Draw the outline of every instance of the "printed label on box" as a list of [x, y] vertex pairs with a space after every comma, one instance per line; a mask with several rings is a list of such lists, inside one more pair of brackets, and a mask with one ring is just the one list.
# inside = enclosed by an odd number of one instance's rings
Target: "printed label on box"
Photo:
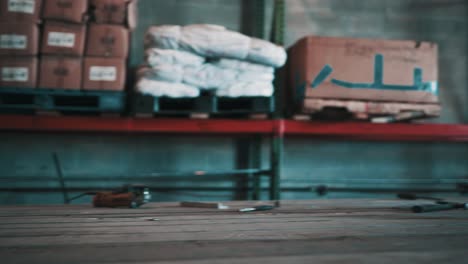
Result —
[[18, 12], [22, 13], [33, 14], [34, 13], [35, 5], [35, 0], [8, 0], [8, 11], [11, 12]]
[[24, 67], [5, 67], [3, 68], [2, 69], [2, 81], [13, 82], [27, 82], [29, 79], [29, 73], [28, 68]]
[[89, 79], [92, 81], [116, 81], [117, 75], [117, 71], [116, 67], [111, 67], [95, 66], [91, 66], [90, 69]]
[[25, 35], [6, 34], [4, 35], [0, 35], [0, 48], [7, 49], [26, 49], [27, 45], [27, 36]]
[[53, 32], [49, 32], [48, 37], [48, 45], [51, 46], [63, 47], [72, 48], [75, 44], [75, 34], [73, 33]]

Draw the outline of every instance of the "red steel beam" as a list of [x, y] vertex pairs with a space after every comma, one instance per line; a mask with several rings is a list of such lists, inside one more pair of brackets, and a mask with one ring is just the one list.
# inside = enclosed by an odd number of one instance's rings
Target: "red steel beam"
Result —
[[346, 122], [334, 123], [297, 121], [287, 120], [285, 123], [285, 134], [293, 136], [316, 136], [363, 140], [396, 141], [436, 141], [459, 142], [468, 142], [468, 125], [453, 124], [376, 124], [368, 123]]
[[0, 130], [21, 131], [39, 131], [62, 132], [128, 132], [163, 133], [180, 133], [203, 134], [272, 134], [273, 128], [273, 122], [268, 120], [244, 120], [210, 119], [203, 120], [191, 119], [147, 119], [125, 118], [93, 117], [63, 116], [57, 117], [47, 116], [0, 115]]
[[379, 124], [344, 122], [336, 123], [310, 122], [287, 120], [245, 120], [211, 119], [202, 120], [192, 119], [177, 119], [163, 118], [151, 119], [88, 117], [66, 116], [56, 117], [44, 116], [0, 115], [0, 130], [19, 131], [82, 132], [168, 133], [199, 134], [267, 134], [271, 135], [277, 132], [278, 127], [281, 127], [281, 134], [288, 136], [329, 137], [356, 140], [403, 141], [433, 141], [468, 142], [468, 125], [434, 124]]

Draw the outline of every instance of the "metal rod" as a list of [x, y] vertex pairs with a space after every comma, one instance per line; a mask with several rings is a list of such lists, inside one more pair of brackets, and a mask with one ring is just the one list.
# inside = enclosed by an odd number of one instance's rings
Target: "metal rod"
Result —
[[[262, 152], [261, 149], [262, 141], [262, 137], [258, 136], [255, 136], [251, 138], [249, 149], [249, 167], [254, 167], [261, 168], [261, 156]], [[259, 175], [249, 174], [252, 184], [252, 200], [260, 200], [261, 198], [261, 175]]]
[[70, 202], [77, 199], [87, 195], [94, 195], [98, 192], [85, 192], [83, 193], [82, 193], [69, 199], [68, 201]]
[[[250, 160], [251, 151], [250, 153], [251, 138], [248, 137], [236, 139], [235, 143], [236, 163], [236, 168], [242, 169], [247, 168], [251, 168]], [[235, 182], [237, 190], [233, 194], [233, 200], [248, 200], [249, 194], [243, 191], [247, 187], [249, 186], [249, 181], [251, 177], [251, 173], [249, 173], [235, 178]]]
[[[204, 176], [197, 179], [201, 181], [208, 178], [234, 176], [251, 174], [252, 175], [262, 175], [267, 174], [270, 170], [262, 169], [238, 169], [240, 170], [222, 171], [205, 171], [183, 172], [156, 173], [152, 173], [141, 175], [137, 175], [131, 176], [127, 175], [99, 176], [91, 178], [85, 178], [77, 176], [73, 177], [67, 177], [67, 182], [78, 181], [107, 181], [111, 180], [122, 181], [149, 181], [153, 180], [158, 181], [175, 181], [188, 180], [193, 181], [195, 177]], [[18, 180], [31, 182], [42, 181], [40, 182], [49, 181], [55, 181], [57, 177], [41, 176], [37, 176], [33, 177], [29, 176], [20, 177], [12, 176], [4, 176], [0, 178], [0, 182], [17, 182]]]
[[283, 45], [284, 41], [284, 36], [285, 14], [285, 1], [283, 0], [275, 0], [274, 5], [272, 28], [270, 39], [275, 43], [279, 45]]
[[[347, 185], [362, 186], [366, 185], [370, 186], [381, 185], [381, 186], [398, 184], [408, 186], [413, 185], [462, 185], [467, 185], [468, 190], [468, 179], [456, 178], [450, 179], [446, 178], [442, 179], [376, 179], [364, 178], [342, 179], [321, 179], [315, 178], [313, 182], [301, 180], [307, 176], [297, 175], [298, 179], [288, 179], [287, 182], [292, 185], [328, 185]], [[88, 178], [77, 176], [73, 177], [67, 176], [67, 183], [74, 182], [85, 182], [115, 181], [172, 181], [212, 181], [216, 179], [223, 181], [227, 180], [220, 176], [231, 176], [240, 174], [269, 175], [270, 170], [255, 170], [258, 172], [250, 171], [245, 171], [241, 170], [240, 172], [234, 171], [232, 173], [226, 172], [225, 175], [216, 174], [214, 175], [210, 172], [208, 172], [201, 177], [194, 178], [194, 176], [200, 176], [193, 173], [186, 176], [173, 176], [172, 174], [163, 176], [131, 176], [125, 175], [103, 176], [99, 176]], [[0, 176], [0, 183], [16, 182], [20, 181], [25, 182], [33, 182], [56, 181], [58, 177], [44, 176], [39, 175], [35, 176], [21, 176], [17, 177], [12, 175], [13, 176]]]
[[[395, 194], [400, 192], [423, 193], [458, 193], [458, 190], [454, 188], [409, 188], [361, 188], [357, 187], [349, 188], [341, 188], [331, 187], [327, 190], [330, 192], [345, 192], [368, 193], [382, 193]], [[168, 186], [149, 186], [150, 190], [156, 192], [172, 192], [183, 191], [206, 192], [210, 191], [215, 192], [233, 191], [238, 190], [238, 188], [232, 187], [210, 187], [196, 186], [198, 187], [190, 186], [186, 187]], [[5, 187], [0, 188], [0, 192], [33, 193], [61, 192], [61, 188], [45, 187], [37, 187], [32, 188], [26, 187], [13, 187], [11, 188]], [[106, 188], [102, 187], [98, 188], [90, 186], [85, 186], [83, 187], [73, 187], [67, 188], [67, 192], [86, 192], [90, 190], [103, 191], [112, 189], [116, 186]], [[282, 187], [281, 192], [297, 192], [314, 193], [314, 188], [310, 187]], [[262, 187], [259, 191], [264, 192], [271, 191], [271, 188], [267, 187]], [[252, 191], [252, 188], [246, 188], [245, 191]]]
[[63, 174], [59, 158], [56, 152], [53, 153], [53, 158], [58, 177], [62, 192], [64, 200], [64, 204], [69, 204], [69, 199], [68, 194], [63, 176]]
[[284, 139], [284, 121], [279, 119], [276, 123], [274, 134], [271, 140], [271, 163], [270, 186], [270, 200], [280, 200], [280, 183], [281, 177], [282, 159]]

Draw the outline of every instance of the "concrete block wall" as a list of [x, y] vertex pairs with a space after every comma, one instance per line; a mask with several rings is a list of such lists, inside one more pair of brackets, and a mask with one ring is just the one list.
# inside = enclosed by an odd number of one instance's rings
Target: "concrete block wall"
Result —
[[[84, 177], [86, 181], [73, 180], [69, 182], [70, 187], [105, 186], [118, 186], [126, 181], [121, 178], [156, 172], [191, 171], [200, 170], [224, 170], [238, 168], [241, 154], [237, 152], [239, 145], [237, 139], [220, 137], [139, 135], [12, 133], [1, 132], [0, 155], [1, 177], [11, 179], [1, 181], [3, 188], [14, 187], [58, 187], [52, 156], [53, 151], [59, 154], [66, 179]], [[466, 5], [451, 6], [443, 3], [459, 1], [457, 0], [286, 0], [287, 6], [286, 44], [290, 45], [304, 35], [313, 34], [336, 36], [371, 37], [436, 41], [440, 47], [440, 75], [442, 99], [445, 108], [443, 117], [436, 122], [467, 122], [468, 91], [467, 86], [467, 17]], [[287, 189], [283, 194], [284, 199], [298, 199], [319, 198], [309, 189], [324, 183], [333, 187], [425, 188], [453, 188], [456, 181], [468, 181], [468, 144], [424, 143], [389, 143], [332, 141], [302, 138], [286, 138], [281, 184]], [[140, 17], [139, 27], [132, 35], [131, 65], [136, 66], [143, 61], [143, 35], [147, 27], [154, 24], [175, 24], [208, 23], [220, 24], [234, 30], [242, 30], [241, 0], [139, 0]], [[239, 194], [222, 189], [238, 186], [235, 179], [207, 181], [201, 176], [195, 179], [159, 180], [154, 184], [163, 187], [184, 187], [180, 192], [158, 192], [153, 195], [155, 201], [200, 200], [228, 200], [240, 198]], [[37, 193], [25, 195], [11, 192], [1, 192], [0, 203], [6, 204], [23, 203], [62, 203], [61, 193]], [[333, 192], [324, 197], [374, 197], [378, 194], [358, 192]], [[185, 190], [190, 186], [212, 188], [220, 188], [220, 191], [196, 192]], [[263, 144], [263, 168], [268, 166], [267, 144]], [[32, 177], [32, 182], [13, 181], [18, 177]], [[76, 202], [90, 202], [89, 198], [83, 198]], [[394, 196], [389, 192], [380, 196]], [[271, 12], [271, 0], [267, 14]]]

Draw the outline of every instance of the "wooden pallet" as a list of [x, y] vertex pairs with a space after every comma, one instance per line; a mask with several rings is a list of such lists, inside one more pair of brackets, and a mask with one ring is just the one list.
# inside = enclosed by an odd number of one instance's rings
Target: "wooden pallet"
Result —
[[126, 104], [126, 97], [124, 92], [90, 91], [68, 90], [46, 89], [30, 89], [8, 88], [0, 88], [0, 111], [10, 113], [45, 113], [52, 112], [62, 114], [92, 114], [97, 113], [104, 114], [109, 113], [120, 114], [124, 112]]
[[257, 119], [267, 118], [274, 111], [274, 101], [272, 97], [245, 97], [237, 98], [217, 97], [213, 95], [206, 94], [193, 98], [177, 98], [157, 97], [135, 94], [132, 99], [131, 104], [132, 114], [138, 117], [164, 117], [168, 116], [175, 117], [205, 118], [216, 117], [238, 117], [243, 118], [247, 117]]
[[441, 111], [441, 106], [438, 104], [420, 104], [412, 103], [390, 102], [380, 102], [349, 100], [339, 100], [321, 99], [308, 98], [304, 102], [301, 114], [294, 115], [293, 118], [297, 120], [322, 119], [328, 119], [337, 120], [348, 119], [369, 120], [376, 123], [385, 123], [406, 121], [424, 118], [431, 118], [439, 116]]

